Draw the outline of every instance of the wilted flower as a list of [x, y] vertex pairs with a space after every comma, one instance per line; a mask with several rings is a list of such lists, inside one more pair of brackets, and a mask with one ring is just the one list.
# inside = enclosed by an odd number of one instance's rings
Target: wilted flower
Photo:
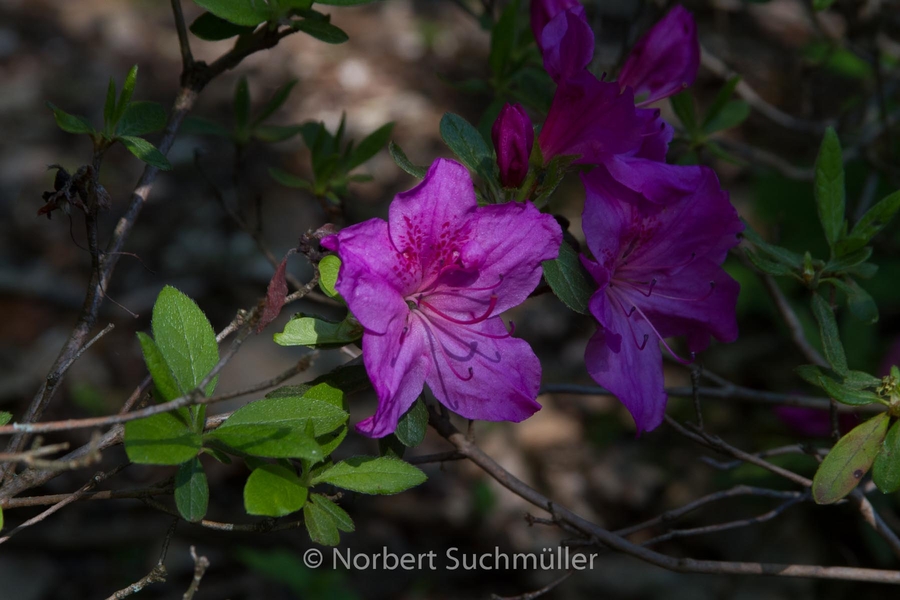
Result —
[[511, 104], [507, 103], [501, 110], [492, 128], [492, 139], [496, 151], [501, 183], [506, 187], [517, 187], [521, 185], [527, 174], [529, 167], [529, 159], [534, 141], [534, 132], [533, 127], [523, 107], [519, 103]]
[[350, 227], [322, 241], [323, 246], [336, 251], [343, 260], [336, 287], [363, 328], [363, 360], [380, 402], [375, 415], [357, 425], [358, 431], [375, 438], [394, 432], [399, 419], [422, 392], [425, 382], [441, 403], [468, 419], [521, 421], [541, 408], [536, 401], [541, 371], [538, 359], [526, 341], [512, 338], [498, 314], [523, 302], [540, 281], [542, 261], [556, 258], [563, 234], [553, 217], [540, 213], [531, 203], [512, 203], [478, 207], [469, 171], [456, 162], [439, 159], [433, 164], [423, 181], [412, 190], [397, 195], [390, 207], [389, 220], [373, 219]]
[[737, 337], [735, 307], [740, 286], [720, 267], [729, 249], [736, 245], [743, 226], [712, 170], [703, 168], [695, 192], [660, 203], [622, 198], [622, 187], [600, 168], [582, 176], [587, 193], [583, 218], [586, 242], [595, 259], [582, 258], [583, 263], [600, 287], [591, 298], [589, 309], [600, 325], [586, 348], [585, 358], [589, 373], [600, 384], [617, 396], [633, 415], [638, 431], [652, 430], [662, 422], [667, 398], [664, 388], [660, 343], [675, 357], [664, 338], [685, 335], [688, 351], [699, 352], [708, 345], [710, 336], [727, 343]]

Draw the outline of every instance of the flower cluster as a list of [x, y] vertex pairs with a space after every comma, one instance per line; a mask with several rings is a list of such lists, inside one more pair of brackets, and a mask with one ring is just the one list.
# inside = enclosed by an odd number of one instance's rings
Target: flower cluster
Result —
[[[737, 337], [735, 307], [739, 286], [721, 267], [728, 250], [737, 244], [742, 225], [714, 173], [706, 167], [669, 165], [664, 161], [674, 131], [649, 104], [680, 91], [693, 82], [700, 60], [695, 24], [688, 11], [676, 6], [634, 46], [615, 82], [595, 77], [587, 68], [593, 57], [594, 37], [578, 0], [531, 0], [531, 23], [545, 68], [558, 87], [538, 137], [522, 105], [504, 106], [491, 131], [502, 185], [506, 188], [528, 188], [538, 177], [527, 178], [530, 169], [543, 170], [558, 157], [580, 167], [586, 193], [583, 227], [589, 253], [580, 259], [598, 286], [588, 306], [599, 325], [584, 354], [589, 374], [621, 400], [633, 415], [638, 431], [651, 430], [661, 423], [666, 403], [660, 344], [677, 359], [665, 338], [683, 335], [690, 354], [705, 349], [711, 337], [727, 342]], [[369, 437], [389, 435], [427, 384], [434, 396], [451, 410], [470, 419], [522, 421], [540, 408], [536, 400], [541, 374], [540, 363], [528, 343], [512, 337], [498, 314], [523, 302], [541, 280], [541, 262], [556, 258], [563, 235], [557, 222], [528, 202], [478, 206], [469, 173], [457, 162], [437, 160], [417, 187], [394, 198], [387, 222], [374, 218], [323, 240], [323, 246], [338, 253], [343, 262], [336, 287], [363, 328], [364, 363], [380, 400], [376, 414], [356, 426]]]
[[599, 287], [588, 305], [599, 326], [586, 348], [585, 359], [590, 376], [618, 397], [631, 412], [639, 432], [653, 429], [661, 423], [667, 399], [664, 387], [660, 343], [678, 359], [664, 339], [682, 335], [691, 354], [707, 347], [711, 335], [721, 341], [733, 341], [737, 335], [735, 308], [739, 285], [720, 268], [729, 249], [737, 244], [742, 224], [713, 172], [706, 167], [668, 165], [664, 162], [674, 129], [660, 118], [659, 111], [644, 106], [679, 92], [694, 82], [700, 60], [695, 22], [686, 10], [677, 5], [634, 46], [615, 82], [598, 79], [586, 69], [593, 57], [594, 41], [583, 7], [574, 0], [533, 0], [531, 11], [532, 27], [547, 70], [558, 86], [538, 139], [544, 165], [557, 156], [573, 156], [575, 163], [595, 166], [581, 178], [587, 191], [582, 225], [591, 257], [582, 256], [582, 262]]

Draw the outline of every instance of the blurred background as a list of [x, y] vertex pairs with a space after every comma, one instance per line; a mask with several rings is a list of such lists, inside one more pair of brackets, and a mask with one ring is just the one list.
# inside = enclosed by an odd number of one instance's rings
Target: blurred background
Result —
[[[802, 0], [703, 0], [689, 2], [708, 56], [692, 91], [700, 112], [711, 103], [730, 69], [759, 95], [745, 120], [698, 145], [687, 139], [673, 143], [670, 160], [712, 164], [742, 216], [771, 241], [822, 258], [828, 253], [813, 203], [811, 169], [825, 124], [836, 124], [844, 147], [856, 149], [846, 168], [850, 216], [900, 186], [896, 121], [900, 75], [900, 3], [888, 0], [840, 0], [820, 14]], [[131, 65], [140, 65], [134, 99], [156, 101], [168, 108], [177, 92], [181, 59], [169, 3], [141, 0], [0, 0], [0, 409], [21, 415], [76, 322], [90, 268], [81, 214], [38, 217], [42, 192], [53, 189], [52, 163], [73, 171], [90, 161], [90, 141], [58, 130], [46, 101], [100, 124], [108, 79], [121, 83]], [[315, 197], [272, 180], [269, 167], [309, 177], [311, 156], [299, 135], [278, 143], [250, 142], [238, 156], [227, 140], [189, 132], [179, 136], [168, 157], [175, 169], [160, 175], [119, 263], [97, 326], [117, 325], [73, 366], [44, 420], [114, 414], [146, 373], [134, 333], [148, 330], [151, 306], [163, 284], [175, 285], [197, 301], [218, 331], [262, 296], [274, 269], [250, 236], [228, 213], [243, 214], [279, 259], [305, 233], [331, 219]], [[347, 135], [357, 140], [393, 120], [393, 138], [416, 165], [450, 154], [437, 135], [441, 115], [451, 110], [478, 124], [494, 98], [480, 86], [460, 84], [488, 77], [489, 34], [471, 14], [484, 6], [433, 0], [388, 0], [357, 8], [321, 7], [351, 40], [335, 47], [299, 33], [248, 59], [204, 89], [192, 114], [232, 127], [234, 86], [246, 76], [255, 111], [289, 79], [299, 80], [287, 102], [268, 122], [282, 126], [320, 120], [333, 132], [345, 113]], [[752, 466], [720, 470], [700, 460], [706, 453], [665, 427], [635, 439], [632, 419], [613, 397], [545, 394], [542, 411], [520, 425], [477, 424], [477, 442], [505, 468], [573, 511], [610, 529], [624, 527], [739, 483], [787, 490], [787, 484]], [[300, 556], [311, 544], [303, 529], [269, 534], [223, 533], [180, 522], [168, 552], [169, 582], [148, 587], [137, 598], [179, 598], [192, 577], [191, 544], [211, 560], [198, 599], [365, 598], [477, 598], [523, 594], [557, 579], [562, 572], [356, 571], [305, 569]], [[132, 499], [76, 503], [0, 547], [0, 600], [102, 599], [144, 576], [156, 562], [171, 517]], [[340, 502], [356, 520], [357, 532], [342, 535], [342, 547], [360, 551], [425, 552], [455, 546], [466, 552], [535, 552], [558, 545], [566, 534], [523, 518], [532, 509], [464, 461], [425, 466], [429, 482], [393, 498], [347, 496]], [[666, 542], [658, 550], [696, 558], [897, 568], [896, 559], [853, 509], [801, 503], [770, 522], [729, 532]], [[546, 598], [807, 598], [885, 598], [887, 588], [838, 582], [678, 575], [602, 550], [594, 570], [577, 573]], [[740, 339], [732, 345], [714, 345], [701, 359], [704, 366], [735, 383], [762, 390], [814, 393], [791, 370], [803, 362], [757, 276], [733, 256], [726, 267], [743, 286], [739, 302]], [[881, 375], [900, 360], [900, 236], [893, 226], [875, 240], [877, 275], [863, 284], [882, 312], [877, 325], [863, 324], [844, 311], [838, 314], [851, 368]], [[582, 358], [594, 324], [544, 293], [509, 315], [542, 359], [545, 383], [590, 383]], [[757, 451], [794, 442], [829, 446], [825, 413], [784, 413], [762, 405], [708, 399], [704, 404], [707, 428], [744, 450]], [[594, 71], [614, 73], [633, 42], [667, 7], [637, 0], [606, 0], [586, 5], [597, 35]], [[337, 316], [336, 309], [312, 302], [293, 304], [265, 333], [250, 339], [220, 377], [219, 391], [233, 390], [275, 376], [295, 362], [306, 350], [278, 346], [270, 340], [294, 311]], [[392, 196], [416, 183], [383, 150], [359, 170], [373, 179], [349, 184], [344, 211], [348, 223], [384, 214]], [[103, 246], [144, 166], [119, 146], [108, 152], [99, 178], [113, 199], [99, 224]], [[211, 495], [209, 520], [246, 523], [241, 494], [246, 467], [207, 464]], [[685, 517], [678, 526], [691, 527], [765, 513], [776, 505], [754, 498], [726, 500]], [[579, 238], [582, 191], [574, 177], [559, 190], [550, 208], [570, 220]], [[132, 466], [104, 485], [113, 489], [144, 487], [171, 475], [172, 469]], [[64, 474], [33, 493], [63, 493], [78, 489], [99, 466]], [[812, 341], [819, 342], [803, 290], [783, 285]], [[896, 497], [874, 493], [871, 499], [894, 530], [900, 530]], [[233, 42], [205, 42], [191, 36], [195, 59], [213, 61]], [[793, 454], [771, 459], [810, 477], [817, 464], [809, 455]], [[378, 452], [374, 442], [352, 434], [339, 451], [347, 455]], [[363, 393], [351, 401], [351, 421], [362, 420], [374, 411], [374, 398]], [[347, 360], [337, 351], [323, 353], [305, 379]], [[690, 401], [672, 398], [668, 414], [685, 420], [694, 418]], [[431, 431], [414, 455], [445, 451], [449, 447]], [[690, 385], [689, 370], [666, 366], [669, 385]], [[37, 514], [38, 509], [6, 510], [7, 528]], [[119, 446], [104, 452], [104, 466], [121, 463], [125, 455]], [[45, 438], [82, 444], [91, 434], [85, 431]], [[289, 268], [303, 281], [312, 274], [300, 257]], [[183, 3], [188, 23], [203, 11], [197, 5]], [[215, 406], [212, 412], [232, 410], [247, 399]], [[680, 124], [666, 101], [660, 107], [671, 122]]]

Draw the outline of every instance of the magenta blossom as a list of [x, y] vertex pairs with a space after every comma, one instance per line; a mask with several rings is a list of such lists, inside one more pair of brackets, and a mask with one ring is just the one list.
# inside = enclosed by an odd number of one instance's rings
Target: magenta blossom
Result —
[[529, 159], [534, 141], [534, 129], [524, 109], [521, 104], [511, 104], [507, 103], [501, 110], [492, 128], [492, 139], [496, 152], [501, 182], [505, 187], [516, 188], [522, 184], [529, 170]]
[[688, 351], [697, 353], [708, 346], [710, 335], [723, 342], [733, 341], [738, 336], [735, 311], [739, 285], [720, 268], [729, 249], [736, 245], [743, 226], [712, 170], [704, 168], [696, 190], [688, 196], [676, 196], [665, 205], [621, 197], [622, 187], [601, 168], [582, 176], [587, 194], [583, 218], [583, 229], [594, 260], [582, 257], [582, 262], [599, 285], [588, 306], [600, 325], [586, 348], [585, 359], [590, 375], [623, 402], [635, 420], [638, 432], [655, 429], [663, 419], [667, 397], [664, 387], [660, 343], [672, 352], [663, 338], [685, 335]]
[[584, 16], [584, 9], [580, 5], [576, 8], [569, 8], [554, 16], [542, 30], [539, 46], [542, 50], [543, 61], [545, 69], [554, 81], [559, 83], [577, 76], [584, 72], [592, 60], [594, 49], [594, 35]]
[[376, 218], [347, 228], [322, 242], [323, 246], [337, 252], [342, 261], [336, 287], [363, 328], [363, 360], [380, 402], [375, 415], [356, 425], [359, 431], [374, 438], [389, 435], [422, 391], [425, 382], [442, 405], [469, 419], [522, 421], [541, 408], [535, 400], [541, 377], [540, 363], [527, 342], [512, 338], [498, 314], [523, 302], [541, 279], [541, 262], [556, 258], [563, 233], [554, 219], [525, 202], [478, 207], [469, 171], [454, 161], [438, 159], [418, 186], [396, 196], [390, 207], [388, 222]]
[[552, 19], [562, 12], [571, 9], [584, 20], [585, 16], [585, 10], [578, 0], [532, 0], [530, 4], [530, 21], [535, 40], [539, 48], [543, 51], [544, 47], [542, 43], [542, 34], [545, 27]]
[[681, 6], [675, 6], [634, 45], [620, 72], [618, 82], [623, 88], [630, 87], [641, 105], [645, 105], [673, 95], [690, 86], [695, 80], [700, 60], [700, 49], [695, 22], [689, 12]]

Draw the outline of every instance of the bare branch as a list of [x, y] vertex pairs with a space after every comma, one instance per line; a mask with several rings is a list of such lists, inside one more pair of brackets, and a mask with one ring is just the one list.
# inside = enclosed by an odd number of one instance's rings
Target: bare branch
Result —
[[141, 579], [125, 588], [116, 592], [107, 598], [107, 600], [121, 600], [127, 597], [142, 591], [145, 587], [154, 583], [162, 583], [166, 581], [167, 572], [164, 564], [168, 548], [175, 531], [178, 521], [175, 519], [170, 527], [164, 540], [162, 549], [157, 563], [151, 571]]
[[204, 575], [210, 564], [206, 556], [197, 556], [195, 547], [191, 545], [190, 553], [195, 565], [193, 579], [188, 589], [183, 596], [183, 600], [192, 600], [199, 588], [199, 586]]

